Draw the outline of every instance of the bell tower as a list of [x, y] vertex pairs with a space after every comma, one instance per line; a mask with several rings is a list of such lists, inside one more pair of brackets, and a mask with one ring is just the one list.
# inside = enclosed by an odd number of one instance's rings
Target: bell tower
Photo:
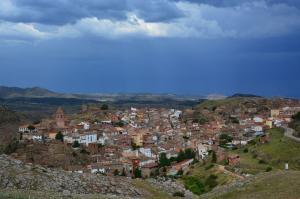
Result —
[[57, 128], [65, 128], [65, 118], [63, 109], [60, 107], [59, 107], [56, 112], [55, 115], [56, 124]]

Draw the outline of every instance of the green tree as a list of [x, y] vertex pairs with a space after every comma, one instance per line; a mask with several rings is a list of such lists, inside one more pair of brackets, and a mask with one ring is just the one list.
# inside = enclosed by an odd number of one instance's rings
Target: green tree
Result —
[[80, 145], [78, 141], [76, 140], [75, 140], [72, 145], [73, 148], [77, 148], [81, 146]]
[[114, 125], [115, 126], [119, 127], [123, 127], [124, 125], [125, 124], [121, 121], [117, 121], [119, 122], [115, 122]]
[[219, 140], [220, 146], [226, 146], [227, 143], [232, 141], [234, 139], [229, 135], [225, 134], [221, 134], [219, 137], [220, 141]]
[[296, 120], [300, 120], [300, 112], [299, 112], [291, 117], [293, 118], [291, 119]]
[[195, 154], [196, 155], [194, 151], [192, 149], [188, 148], [189, 149], [185, 149], [185, 159], [191, 159], [195, 158]]
[[134, 177], [137, 178], [141, 178], [142, 176], [141, 170], [137, 168], [137, 169], [134, 170]]
[[205, 191], [205, 186], [202, 181], [198, 178], [193, 176], [188, 176], [190, 177], [186, 177], [184, 181], [185, 188], [189, 190], [194, 193], [194, 194], [199, 195], [203, 194]]
[[28, 131], [32, 131], [36, 129], [33, 125], [29, 125], [27, 128], [30, 130]]
[[108, 110], [108, 108], [109, 108], [107, 104], [103, 104], [101, 107], [101, 110]]
[[58, 132], [55, 137], [56, 140], [59, 140], [63, 142], [64, 135], [60, 132]]
[[170, 160], [167, 158], [166, 153], [161, 153], [159, 156], [159, 165], [160, 167], [169, 166], [170, 164]]
[[185, 158], [185, 152], [181, 150], [180, 151], [178, 154], [177, 158], [177, 162], [181, 162], [181, 161], [185, 160], [186, 156]]

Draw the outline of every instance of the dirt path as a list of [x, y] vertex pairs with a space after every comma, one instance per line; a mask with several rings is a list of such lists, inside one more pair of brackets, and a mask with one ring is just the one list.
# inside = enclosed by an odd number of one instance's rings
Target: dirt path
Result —
[[237, 178], [243, 180], [245, 179], [245, 177], [237, 174], [226, 169], [225, 166], [221, 165], [218, 165], [218, 169], [219, 171], [227, 174], [235, 178]]

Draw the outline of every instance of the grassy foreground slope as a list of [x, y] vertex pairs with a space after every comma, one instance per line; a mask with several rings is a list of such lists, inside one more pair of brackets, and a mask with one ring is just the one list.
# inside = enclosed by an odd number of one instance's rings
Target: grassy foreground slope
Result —
[[253, 199], [251, 198], [260, 199], [296, 199], [300, 198], [300, 171], [276, 171], [278, 172], [267, 173], [257, 176], [249, 183], [241, 187], [230, 190], [226, 193], [215, 196], [208, 196], [208, 198], [221, 199]]
[[[236, 151], [232, 151], [233, 154], [238, 154], [240, 157], [240, 164], [236, 167], [240, 168], [243, 173], [247, 173], [256, 174], [263, 171], [268, 167], [271, 167], [276, 170], [284, 170], [284, 164], [288, 162], [290, 170], [300, 170], [300, 143], [293, 140], [289, 138], [284, 136], [284, 131], [281, 129], [272, 129], [268, 131], [268, 133], [270, 138], [269, 143], [265, 144], [260, 144], [257, 139], [256, 144], [240, 149]], [[247, 147], [247, 153], [244, 152]]]

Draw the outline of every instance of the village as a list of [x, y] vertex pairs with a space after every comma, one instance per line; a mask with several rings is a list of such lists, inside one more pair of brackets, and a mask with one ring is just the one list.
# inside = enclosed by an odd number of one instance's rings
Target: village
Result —
[[278, 100], [267, 108], [262, 108], [248, 102], [238, 106], [230, 107], [223, 105], [198, 109], [182, 109], [184, 110], [161, 108], [138, 108], [130, 107], [118, 110], [114, 109], [110, 110], [107, 104], [98, 109], [91, 109], [85, 105], [79, 114], [95, 115], [99, 112], [106, 112], [103, 120], [95, 120], [94, 116], [85, 117], [86, 120], [74, 119], [74, 115], [67, 115], [60, 106], [54, 114], [52, 118], [44, 119], [35, 124], [24, 124], [18, 128], [19, 142], [27, 144], [49, 144], [53, 143], [67, 146], [88, 156], [88, 161], [80, 165], [67, 165], [63, 168], [71, 172], [126, 176], [147, 178], [160, 175], [173, 176], [188, 172], [190, 166], [196, 162], [203, 161], [213, 152], [218, 161], [227, 161], [229, 165], [239, 164], [239, 157], [230, 155], [229, 150], [247, 145], [254, 139], [258, 139], [263, 144], [268, 142], [269, 137], [267, 133], [267, 129], [287, 127], [293, 115], [300, 111], [299, 101], [287, 100]]

